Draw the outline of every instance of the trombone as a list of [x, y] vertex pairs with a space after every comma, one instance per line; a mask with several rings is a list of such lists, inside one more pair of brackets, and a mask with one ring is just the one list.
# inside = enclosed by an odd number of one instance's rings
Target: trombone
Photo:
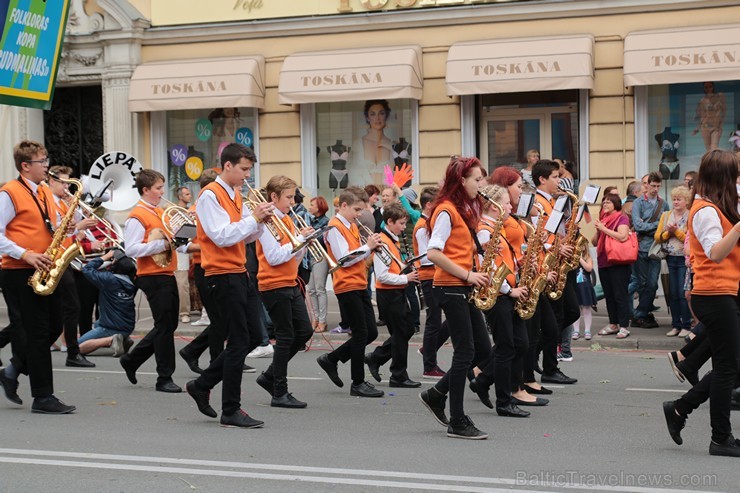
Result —
[[[329, 268], [329, 275], [341, 267], [329, 255], [318, 240], [318, 236], [322, 235], [324, 231], [323, 228], [314, 232], [302, 243], [292, 249], [294, 253], [307, 245], [309, 252], [316, 263], [319, 263], [324, 260], [326, 261]], [[300, 229], [306, 229], [310, 227], [306, 222], [305, 219], [296, 213], [291, 205], [290, 211], [293, 215]]]
[[[393, 254], [385, 243], [381, 242], [374, 251], [375, 255], [377, 255], [381, 262], [388, 267], [394, 262], [398, 265], [401, 271], [404, 271], [408, 266], [404, 263]], [[358, 220], [356, 220], [356, 223], [367, 236], [374, 234], [372, 230]]]

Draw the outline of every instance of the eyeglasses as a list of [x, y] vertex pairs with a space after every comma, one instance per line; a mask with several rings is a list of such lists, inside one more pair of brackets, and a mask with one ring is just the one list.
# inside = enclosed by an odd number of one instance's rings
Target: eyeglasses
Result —
[[36, 163], [43, 164], [47, 164], [50, 162], [50, 158], [47, 156], [46, 158], [39, 160], [33, 160], [26, 161], [24, 162], [32, 164]]

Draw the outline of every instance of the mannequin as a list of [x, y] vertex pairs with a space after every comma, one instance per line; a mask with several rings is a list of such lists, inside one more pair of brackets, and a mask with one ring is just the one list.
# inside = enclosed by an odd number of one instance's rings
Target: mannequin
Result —
[[663, 131], [655, 135], [654, 137], [662, 153], [661, 160], [659, 167], [660, 172], [664, 180], [676, 180], [680, 178], [680, 168], [678, 156], [679, 142], [680, 134], [673, 133], [671, 127], [665, 127]]
[[[394, 170], [400, 169], [403, 164], [410, 164], [412, 151], [410, 143], [406, 141], [404, 137], [400, 137], [399, 141], [392, 145], [392, 156], [394, 160]], [[401, 188], [405, 188], [411, 185], [410, 179], [407, 183], [403, 184]]]
[[336, 190], [338, 188], [345, 189], [348, 184], [348, 173], [346, 167], [351, 147], [344, 145], [340, 138], [334, 145], [326, 147], [329, 153], [330, 153], [332, 164], [329, 177], [329, 188]]

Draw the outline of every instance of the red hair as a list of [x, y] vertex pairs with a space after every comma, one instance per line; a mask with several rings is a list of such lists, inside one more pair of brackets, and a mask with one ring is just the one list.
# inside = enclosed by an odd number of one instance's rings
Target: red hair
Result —
[[328, 204], [326, 200], [323, 196], [316, 196], [311, 199], [311, 202], [316, 202], [317, 212], [318, 217], [325, 215], [328, 210]]
[[494, 170], [489, 179], [489, 184], [507, 187], [514, 185], [521, 177], [520, 173], [517, 170], [510, 166], [500, 166]]
[[479, 198], [470, 199], [462, 186], [462, 181], [471, 175], [474, 168], [482, 168], [481, 162], [475, 157], [463, 157], [453, 156], [450, 161], [446, 170], [443, 185], [438, 194], [430, 215], [431, 218], [439, 204], [444, 201], [448, 201], [453, 203], [469, 228], [475, 230], [479, 221], [481, 213], [481, 203]]

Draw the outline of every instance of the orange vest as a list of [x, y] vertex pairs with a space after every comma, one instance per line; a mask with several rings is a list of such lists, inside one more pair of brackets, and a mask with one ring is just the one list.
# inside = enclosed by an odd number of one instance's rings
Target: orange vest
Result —
[[[58, 212], [61, 217], [64, 217], [69, 211], [67, 203], [61, 199], [57, 207]], [[69, 245], [70, 247], [75, 240], [74, 236], [69, 236], [62, 242], [62, 246], [66, 249]]]
[[[335, 294], [340, 294], [346, 292], [367, 289], [367, 279], [365, 262], [359, 261], [348, 267], [343, 267], [336, 270], [333, 274], [333, 285]], [[338, 232], [343, 236], [348, 245], [349, 251], [355, 250], [361, 246], [359, 230], [356, 224], [352, 223], [348, 229], [342, 221], [335, 216], [328, 223], [329, 227], [335, 227]], [[331, 249], [330, 243], [327, 240], [327, 251], [334, 261], [338, 260]]]
[[[451, 233], [444, 246], [443, 253], [448, 258], [457, 265], [468, 271], [473, 270], [477, 253], [475, 243], [471, 236], [470, 230], [457, 210], [456, 206], [450, 201], [443, 201], [436, 208], [433, 216], [430, 221], [430, 227], [434, 229], [434, 223], [441, 212], [445, 212], [449, 214], [451, 222]], [[434, 286], [469, 286], [470, 284], [452, 275], [440, 268], [436, 268], [433, 283]]]
[[[52, 241], [52, 236], [44, 223], [42, 215], [31, 193], [19, 180], [15, 179], [10, 181], [3, 186], [2, 190], [8, 193], [16, 212], [15, 216], [7, 225], [5, 235], [8, 239], [20, 247], [35, 253], [45, 253]], [[39, 185], [37, 190], [39, 203], [42, 209], [46, 208], [48, 216], [52, 222], [56, 223], [57, 208], [54, 201], [51, 190], [45, 185]], [[2, 262], [3, 269], [33, 269], [30, 265], [23, 260], [15, 259], [8, 255], [4, 255]]]
[[[151, 234], [155, 229], [159, 229], [166, 234], [166, 231], [162, 222], [161, 217], [163, 213], [162, 209], [158, 207], [153, 209], [148, 205], [140, 201], [131, 211], [128, 217], [139, 221], [145, 230], [143, 243], [147, 243]], [[177, 264], [175, 252], [172, 252], [172, 258], [168, 265], [164, 267], [160, 267], [155, 264], [151, 256], [139, 257], [136, 259], [137, 267], [137, 276], [164, 275], [173, 275]]]
[[736, 245], [725, 259], [717, 263], [708, 258], [703, 247], [693, 231], [693, 217], [702, 208], [709, 207], [714, 208], [720, 219], [724, 236], [733, 228], [733, 224], [728, 221], [716, 205], [706, 200], [700, 199], [695, 199], [691, 208], [688, 221], [688, 226], [690, 234], [690, 250], [694, 260], [692, 265], [694, 273], [692, 294], [703, 295], [726, 295], [737, 296], [740, 285], [740, 246]]
[[[256, 243], [256, 253], [259, 264], [259, 268], [257, 276], [258, 280], [258, 287], [260, 291], [267, 291], [281, 288], [297, 286], [299, 261], [295, 256], [282, 264], [275, 266], [270, 265], [266, 258], [262, 243], [258, 240]], [[281, 220], [286, 226], [292, 235], [296, 237], [296, 228], [288, 215], [285, 215]], [[289, 237], [281, 232], [279, 242], [281, 246], [290, 243]]]
[[[545, 213], [548, 217], [544, 217], [540, 216], [537, 220], [545, 220], [549, 219], [549, 215], [553, 212], [553, 207], [552, 203], [539, 193], [535, 193], [535, 197], [536, 203], [539, 203], [543, 208]], [[549, 234], [547, 238], [546, 243], [553, 245], [555, 241], [555, 234]], [[544, 257], [544, 252], [541, 256], [541, 258]]]
[[[201, 251], [199, 250], [191, 253], [192, 264], [201, 264]], [[196, 215], [196, 207], [194, 203], [188, 210], [195, 218]], [[199, 245], [199, 244], [197, 236], [191, 240], [191, 245]]]
[[[502, 244], [502, 254], [505, 262], [512, 272], [516, 272], [515, 268], [522, 259], [522, 247], [525, 242], [525, 236], [524, 231], [519, 221], [510, 216], [504, 223], [503, 235], [509, 243]], [[507, 280], [512, 288], [516, 286], [516, 277], [513, 273], [512, 275], [507, 276]], [[517, 262], [515, 262], [511, 252], [512, 248]], [[508, 247], [510, 243], [511, 249]]]
[[[425, 253], [420, 251], [418, 241], [416, 235], [419, 229], [428, 227], [428, 220], [422, 215], [414, 226], [412, 242], [415, 256]], [[417, 264], [420, 280], [423, 281], [432, 280], [435, 272], [435, 267], [432, 265], [422, 265], [420, 260]]]
[[[202, 221], [198, 220], [196, 228], [196, 237], [201, 247], [201, 265], [205, 272], [205, 276], [240, 273], [246, 272], [246, 246], [244, 242], [240, 241], [228, 247], [218, 247], [206, 234], [202, 227]], [[236, 189], [233, 201], [224, 187], [214, 180], [200, 191], [199, 197], [207, 190], [213, 191], [220, 205], [228, 213], [231, 223], [239, 222], [242, 217], [242, 201], [240, 191]]]
[[[394, 241], [385, 233], [381, 233], [381, 241], [387, 246], [390, 251], [396, 258], [400, 259], [401, 257], [400, 249], [398, 243]], [[386, 290], [393, 289], [405, 289], [406, 285], [397, 285], [385, 284], [376, 279], [375, 288]], [[401, 270], [398, 264], [393, 260], [388, 268], [388, 272], [392, 274], [400, 275]]]

